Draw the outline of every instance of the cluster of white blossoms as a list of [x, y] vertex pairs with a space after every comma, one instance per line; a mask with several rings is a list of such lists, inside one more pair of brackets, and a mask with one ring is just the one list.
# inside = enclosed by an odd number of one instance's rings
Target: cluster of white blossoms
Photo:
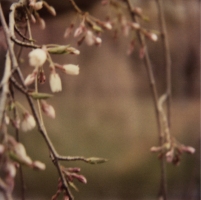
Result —
[[[30, 66], [35, 67], [35, 68], [32, 73], [27, 76], [24, 82], [26, 86], [27, 86], [33, 83], [37, 77], [39, 70], [44, 64], [47, 59], [47, 52], [43, 49], [33, 49], [29, 54], [29, 62]], [[58, 92], [62, 91], [62, 85], [60, 77], [56, 70], [54, 66], [51, 66], [51, 71], [49, 79], [50, 87], [51, 91], [54, 92]], [[67, 74], [72, 75], [78, 75], [79, 73], [79, 66], [77, 65], [71, 64], [67, 64], [65, 65], [60, 65], [59, 69], [60, 69]]]
[[[30, 66], [34, 67], [34, 68], [33, 72], [26, 77], [23, 83], [27, 86], [31, 85], [35, 81], [45, 82], [45, 76], [43, 72], [43, 66], [46, 61], [48, 56], [48, 51], [47, 53], [46, 49], [41, 48], [40, 50], [39, 48], [31, 51], [28, 56], [29, 58], [29, 62]], [[79, 73], [79, 66], [77, 65], [71, 64], [67, 64], [63, 65], [55, 64], [55, 66], [51, 65], [50, 68], [51, 72], [50, 70], [49, 82], [50, 88], [53, 93], [62, 91], [62, 84], [61, 79], [59, 75], [56, 71], [56, 68], [69, 75], [78, 75]], [[31, 114], [26, 111], [26, 112], [23, 113], [23, 118], [21, 121], [21, 127], [22, 131], [26, 132], [31, 130], [36, 126], [36, 122], [34, 118]], [[55, 112], [54, 107], [49, 104], [45, 101], [44, 100], [40, 100], [41, 109], [45, 115], [46, 115], [51, 118], [55, 118]], [[75, 51], [74, 47], [72, 49]]]

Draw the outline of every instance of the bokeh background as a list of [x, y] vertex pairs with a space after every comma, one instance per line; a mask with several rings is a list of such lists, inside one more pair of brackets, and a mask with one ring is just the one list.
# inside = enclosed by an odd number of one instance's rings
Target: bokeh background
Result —
[[[68, 55], [60, 56], [54, 56], [54, 60], [61, 64], [71, 63], [80, 65], [80, 75], [75, 77], [62, 74], [63, 91], [54, 96], [49, 102], [56, 108], [56, 119], [54, 120], [45, 117], [45, 121], [50, 137], [59, 153], [73, 156], [78, 155], [88, 157], [94, 156], [108, 158], [109, 162], [99, 165], [90, 165], [80, 162], [62, 163], [67, 167], [81, 167], [82, 173], [86, 176], [88, 181], [87, 185], [76, 183], [80, 192], [73, 192], [75, 199], [90, 200], [102, 199], [107, 200], [147, 200], [156, 199], [159, 187], [160, 173], [160, 166], [156, 154], [152, 154], [149, 150], [152, 146], [158, 146], [158, 141], [154, 109], [146, 71], [140, 58], [138, 46], [130, 56], [126, 54], [131, 38], [125, 37], [120, 33], [118, 39], [114, 40], [112, 32], [107, 32], [102, 35], [103, 42], [100, 47], [89, 47], [84, 44], [80, 47], [76, 47], [76, 42], [72, 37], [68, 39], [63, 38], [64, 31], [75, 18], [76, 14], [67, 1], [53, 1], [47, 1], [57, 9], [57, 17], [53, 17], [45, 12], [40, 12], [46, 22], [46, 30], [40, 30], [39, 25], [35, 24], [33, 30], [33, 37], [41, 44], [46, 43], [70, 44], [82, 51], [79, 56]], [[182, 143], [195, 147], [197, 152], [193, 155], [183, 155], [181, 163], [178, 167], [167, 164], [168, 197], [172, 200], [200, 200], [200, 157], [199, 153], [200, 145], [200, 42], [200, 0], [175, 0], [173, 1], [164, 1], [166, 19], [172, 59], [172, 85], [173, 89], [172, 112], [172, 134]], [[30, 200], [34, 199], [41, 200], [50, 199], [56, 190], [58, 177], [57, 173], [49, 158], [47, 147], [40, 134], [35, 130], [29, 133], [21, 133], [20, 137], [26, 148], [28, 153], [33, 159], [40, 160], [46, 163], [47, 169], [42, 172], [36, 172], [24, 167], [26, 187], [26, 197]], [[148, 42], [152, 62], [158, 88], [161, 95], [165, 90], [165, 76], [161, 40], [156, 43]], [[143, 25], [154, 30], [159, 30], [159, 24], [156, 4], [154, 0], [145, 1], [133, 0], [133, 5], [142, 7], [143, 11], [151, 19]], [[76, 1], [83, 9], [104, 20], [109, 11], [106, 7], [102, 7], [100, 1], [81, 1]], [[27, 76], [31, 71], [26, 59], [28, 49], [24, 50], [25, 60], [23, 67]], [[14, 193], [17, 199], [20, 195], [19, 180], [17, 180]], [[50, 92], [48, 82], [40, 87], [41, 92]], [[16, 95], [23, 101], [21, 94]], [[47, 66], [46, 74], [50, 73]]]

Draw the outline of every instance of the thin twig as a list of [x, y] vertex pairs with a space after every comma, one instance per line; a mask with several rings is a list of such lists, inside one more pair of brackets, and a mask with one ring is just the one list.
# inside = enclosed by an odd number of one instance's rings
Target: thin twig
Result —
[[[159, 141], [160, 145], [162, 145], [164, 140], [163, 131], [161, 126], [160, 117], [160, 112], [158, 106], [158, 92], [156, 86], [153, 70], [150, 60], [148, 51], [147, 47], [143, 34], [139, 31], [137, 31], [137, 35], [141, 46], [142, 47], [145, 49], [145, 55], [143, 59], [146, 69], [148, 73], [149, 80], [153, 98], [154, 102], [155, 111], [156, 115], [157, 124], [159, 136]], [[167, 196], [166, 185], [167, 185], [166, 180], [166, 166], [164, 157], [162, 157], [161, 160], [161, 185], [160, 183], [161, 188], [159, 192], [160, 193], [159, 195], [163, 197], [163, 200], [167, 200]], [[130, 0], [125, 0], [125, 1], [127, 5], [131, 16], [133, 21], [139, 24], [138, 19], [134, 12], [133, 13], [133, 8]]]
[[[24, 35], [17, 27], [16, 25], [15, 28], [15, 29], [17, 33], [21, 36], [23, 40], [28, 40], [26, 41], [32, 42], [34, 40], [31, 40]], [[26, 18], [27, 18], [27, 17], [26, 16]]]
[[167, 102], [167, 117], [169, 129], [170, 129], [171, 123], [171, 101], [172, 97], [171, 86], [172, 88], [171, 81], [171, 60], [169, 44], [167, 36], [168, 35], [167, 32], [166, 23], [165, 19], [164, 12], [163, 0], [156, 0], [157, 5], [158, 9], [158, 13], [160, 22], [161, 35], [164, 52], [164, 56], [166, 72], [166, 84]]
[[[20, 179], [21, 195], [21, 200], [25, 200], [25, 192], [26, 186], [25, 184], [23, 171], [22, 166], [23, 165], [19, 164], [19, 175]], [[19, 130], [16, 126], [15, 128], [15, 133], [16, 141], [19, 142], [20, 142], [19, 131]], [[15, 97], [13, 89], [12, 84], [10, 84], [10, 92], [12, 99], [13, 103], [15, 101]], [[17, 110], [15, 106], [13, 109], [14, 120], [16, 121], [18, 116], [17, 114]]]
[[74, 8], [76, 12], [80, 13], [78, 14], [83, 14], [83, 12], [77, 5], [74, 0], [69, 0], [69, 1]]

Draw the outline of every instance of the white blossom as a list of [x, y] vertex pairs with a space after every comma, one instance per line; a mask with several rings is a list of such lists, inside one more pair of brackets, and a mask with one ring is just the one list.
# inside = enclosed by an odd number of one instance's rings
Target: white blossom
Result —
[[67, 65], [63, 65], [63, 68], [65, 72], [66, 73], [70, 75], [78, 75], [79, 73], [79, 66], [78, 65], [70, 64], [65, 64]]
[[50, 83], [50, 87], [52, 92], [57, 92], [62, 91], [62, 86], [60, 77], [54, 70], [50, 75], [49, 81]]
[[26, 132], [33, 129], [36, 125], [35, 119], [34, 118], [31, 114], [27, 113], [24, 113], [22, 122], [21, 123], [21, 127], [22, 131]]
[[44, 50], [40, 49], [36, 49], [32, 50], [29, 54], [29, 62], [31, 66], [36, 67], [42, 66], [45, 62], [47, 58], [46, 52]]
[[86, 44], [90, 46], [94, 45], [95, 41], [93, 32], [88, 30], [86, 33], [85, 40]]
[[27, 155], [26, 150], [23, 144], [21, 143], [17, 143], [14, 148], [16, 154], [19, 156], [20, 160], [29, 165], [33, 164], [32, 163], [32, 162], [31, 158]]

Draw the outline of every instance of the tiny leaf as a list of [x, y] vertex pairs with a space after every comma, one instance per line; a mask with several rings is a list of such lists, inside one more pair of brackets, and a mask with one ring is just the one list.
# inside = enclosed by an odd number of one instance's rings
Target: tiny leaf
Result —
[[34, 99], [47, 99], [53, 96], [53, 95], [46, 93], [41, 93], [33, 92], [28, 94]]

